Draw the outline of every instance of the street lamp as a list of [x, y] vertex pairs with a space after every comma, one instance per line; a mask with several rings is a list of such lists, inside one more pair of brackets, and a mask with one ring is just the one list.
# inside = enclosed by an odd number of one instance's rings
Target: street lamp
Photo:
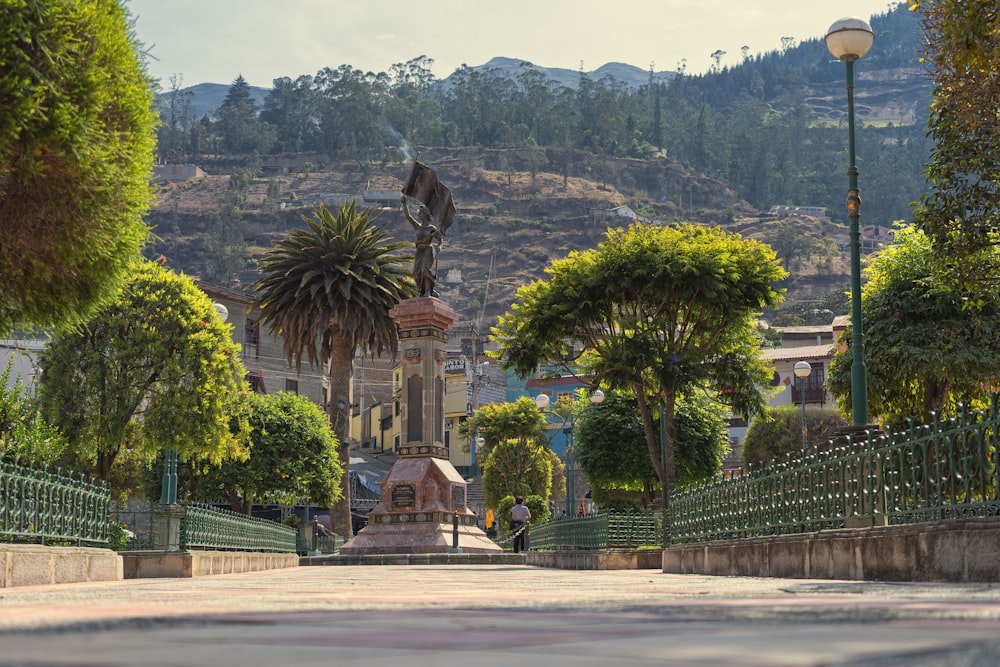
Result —
[[[568, 518], [572, 517], [575, 510], [575, 472], [573, 458], [574, 451], [572, 438], [574, 425], [572, 414], [568, 420], [563, 418], [555, 412], [549, 412], [562, 420], [562, 430], [566, 437], [566, 514]], [[535, 398], [536, 407], [544, 412], [548, 412], [550, 401], [549, 395], [539, 393]], [[598, 389], [591, 393], [590, 400], [592, 404], [600, 404], [604, 399], [604, 393]]]
[[472, 453], [472, 476], [474, 480], [477, 475], [477, 451], [482, 448], [485, 443], [485, 440], [478, 432], [473, 442]]
[[857, 18], [844, 18], [835, 22], [828, 30], [825, 41], [830, 52], [833, 56], [845, 63], [847, 88], [849, 149], [849, 167], [847, 172], [849, 181], [847, 204], [850, 234], [852, 351], [851, 384], [853, 425], [863, 426], [868, 424], [867, 383], [863, 349], [863, 333], [861, 305], [860, 230], [859, 224], [861, 201], [858, 188], [858, 170], [856, 166], [854, 104], [853, 92], [854, 86], [854, 62], [862, 57], [870, 50], [875, 36], [867, 22]]
[[804, 361], [800, 361], [794, 364], [794, 374], [800, 387], [801, 421], [802, 444], [803, 452], [807, 447], [807, 427], [805, 409], [805, 391], [806, 379], [811, 373], [811, 363]]

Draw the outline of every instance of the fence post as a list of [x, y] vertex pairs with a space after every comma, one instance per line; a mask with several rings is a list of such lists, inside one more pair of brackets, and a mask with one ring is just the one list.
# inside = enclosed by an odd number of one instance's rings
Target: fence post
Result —
[[181, 551], [181, 523], [185, 513], [184, 506], [174, 503], [172, 504], [159, 504], [153, 512], [154, 534], [154, 549], [165, 551]]

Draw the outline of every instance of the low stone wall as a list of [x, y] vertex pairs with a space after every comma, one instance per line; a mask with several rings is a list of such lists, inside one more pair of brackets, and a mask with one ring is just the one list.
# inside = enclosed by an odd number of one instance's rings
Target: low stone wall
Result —
[[810, 533], [674, 546], [662, 552], [662, 570], [666, 573], [711, 575], [885, 581], [1000, 582], [1000, 517], [951, 520], [931, 523], [822, 531]]
[[0, 546], [0, 588], [19, 586], [42, 585], [96, 581], [114, 581], [123, 579], [123, 563], [119, 554], [108, 549], [80, 547], [54, 547], [38, 545], [26, 545], [6, 544]]
[[223, 574], [248, 572], [295, 567], [299, 566], [299, 555], [292, 553], [229, 552], [221, 551], [179, 551], [175, 552], [150, 551], [146, 552], [127, 552], [122, 554], [125, 579], [147, 578], [185, 578]]
[[565, 551], [529, 551], [525, 554], [526, 564], [539, 567], [579, 570], [647, 569], [659, 569], [662, 565], [662, 551], [658, 549], [645, 549], [643, 550], [618, 550], [596, 551], [571, 550]]

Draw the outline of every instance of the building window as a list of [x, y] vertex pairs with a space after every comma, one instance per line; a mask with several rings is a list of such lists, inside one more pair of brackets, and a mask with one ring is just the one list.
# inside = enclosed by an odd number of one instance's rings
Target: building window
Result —
[[289, 379], [285, 378], [285, 391], [298, 395], [299, 384], [297, 380]]
[[245, 321], [243, 349], [243, 356], [247, 358], [259, 359], [260, 327], [259, 321], [249, 318]]
[[822, 364], [817, 363], [813, 363], [811, 372], [809, 376], [803, 379], [795, 377], [795, 383], [792, 388], [791, 401], [793, 405], [801, 405], [802, 401], [802, 387], [799, 383], [804, 380], [805, 395], [804, 398], [806, 404], [815, 404], [824, 405], [827, 401], [825, 386], [825, 370]]

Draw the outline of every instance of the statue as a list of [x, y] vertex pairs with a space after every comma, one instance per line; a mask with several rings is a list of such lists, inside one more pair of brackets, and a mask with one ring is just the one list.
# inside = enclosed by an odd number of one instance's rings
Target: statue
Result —
[[[415, 160], [400, 199], [404, 215], [415, 231], [416, 237], [413, 276], [422, 297], [437, 297], [436, 284], [438, 252], [445, 233], [455, 217], [455, 208], [450, 190], [440, 182], [434, 170]], [[416, 218], [411, 214], [408, 205], [408, 197], [421, 202]]]
[[420, 291], [420, 296], [438, 297], [438, 293], [435, 289], [436, 281], [438, 252], [443, 235], [437, 226], [433, 224], [433, 218], [429, 209], [424, 204], [419, 206], [416, 219], [411, 215], [407, 201], [407, 197], [404, 193], [400, 199], [404, 215], [415, 231], [415, 251], [413, 269], [413, 277]]

